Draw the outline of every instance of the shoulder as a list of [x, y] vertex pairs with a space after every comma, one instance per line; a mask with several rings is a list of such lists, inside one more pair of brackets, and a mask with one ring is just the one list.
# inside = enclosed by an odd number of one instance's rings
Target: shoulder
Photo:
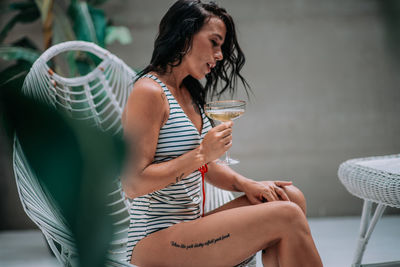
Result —
[[153, 109], [159, 108], [163, 109], [165, 104], [165, 95], [164, 91], [159, 83], [150, 78], [145, 77], [136, 81], [130, 94], [128, 98], [127, 105], [136, 105], [134, 106], [145, 104]]
[[145, 78], [140, 79], [136, 81], [132, 90], [128, 98], [127, 104], [126, 104], [123, 116], [123, 121], [127, 120], [129, 121], [133, 118], [146, 118], [150, 120], [161, 121], [163, 120], [164, 114], [167, 110], [167, 103], [165, 103], [165, 95], [163, 90], [160, 84], [150, 78]]
[[136, 81], [135, 83], [131, 94], [144, 96], [145, 97], [150, 97], [150, 98], [154, 97], [158, 97], [161, 95], [159, 94], [164, 94], [163, 90], [160, 84], [150, 78], [145, 77]]

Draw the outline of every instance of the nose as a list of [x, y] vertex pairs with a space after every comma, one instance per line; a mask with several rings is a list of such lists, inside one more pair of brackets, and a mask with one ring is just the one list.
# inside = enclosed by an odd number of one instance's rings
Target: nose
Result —
[[219, 49], [215, 52], [214, 57], [216, 61], [221, 61], [223, 58], [222, 50], [220, 49]]

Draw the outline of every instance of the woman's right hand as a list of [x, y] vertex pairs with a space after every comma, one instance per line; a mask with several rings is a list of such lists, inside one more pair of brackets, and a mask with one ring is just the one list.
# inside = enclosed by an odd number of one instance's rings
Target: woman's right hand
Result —
[[232, 145], [232, 130], [233, 122], [229, 121], [221, 124], [211, 129], [205, 136], [202, 142], [199, 147], [200, 152], [204, 157], [205, 163], [210, 162], [218, 158], [228, 150]]

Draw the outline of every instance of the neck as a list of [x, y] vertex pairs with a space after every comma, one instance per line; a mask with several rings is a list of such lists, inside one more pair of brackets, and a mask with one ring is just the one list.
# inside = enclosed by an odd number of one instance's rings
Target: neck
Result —
[[182, 67], [182, 63], [181, 65], [171, 68], [170, 66], [166, 73], [162, 75], [162, 77], [166, 84], [170, 86], [171, 87], [178, 89], [182, 87], [182, 84], [183, 80], [188, 74]]

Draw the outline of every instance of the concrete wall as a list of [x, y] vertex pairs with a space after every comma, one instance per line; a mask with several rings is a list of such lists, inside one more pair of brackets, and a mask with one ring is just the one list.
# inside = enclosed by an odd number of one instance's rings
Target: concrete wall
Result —
[[[377, 0], [341, 0], [337, 1], [297, 0], [271, 1], [259, 0], [242, 1], [236, 0], [217, 1], [229, 11], [235, 19], [240, 43], [247, 57], [244, 73], [252, 88], [254, 95], [249, 99], [246, 114], [236, 122], [234, 129], [234, 144], [230, 153], [242, 161], [234, 169], [254, 179], [292, 180], [307, 195], [309, 216], [359, 215], [361, 211], [361, 201], [348, 193], [337, 179], [337, 170], [340, 163], [351, 158], [398, 153], [400, 149], [400, 111], [399, 68], [387, 46], [388, 31]], [[130, 46], [112, 45], [109, 50], [120, 57], [131, 67], [140, 69], [149, 62], [159, 20], [173, 1], [168, 0], [146, 1], [112, 0], [103, 6], [116, 25], [125, 25], [130, 28], [134, 41]], [[41, 43], [40, 26], [30, 26], [37, 31], [36, 40]], [[244, 94], [240, 92], [236, 98], [245, 98]], [[27, 28], [20, 27], [19, 34]], [[6, 202], [8, 206], [14, 203]]]
[[[302, 189], [308, 199], [309, 215], [314, 216], [351, 215], [360, 214], [361, 201], [350, 195], [340, 183], [337, 177], [337, 170], [340, 163], [350, 158], [398, 153], [400, 149], [400, 97], [398, 69], [387, 47], [385, 22], [377, 1], [360, 0], [344, 1], [297, 1], [293, 0], [277, 1], [254, 0], [249, 1], [227, 0], [217, 2], [226, 8], [235, 19], [240, 43], [247, 59], [244, 69], [245, 76], [251, 85], [254, 94], [248, 102], [246, 114], [234, 124], [234, 143], [230, 153], [242, 162], [233, 168], [253, 179], [289, 179]], [[131, 1], [115, 0], [107, 4], [107, 12], [117, 24], [130, 25], [134, 41], [130, 46], [111, 46], [110, 50], [119, 55], [132, 67], [143, 67], [148, 63], [160, 18], [173, 1]], [[245, 98], [243, 92], [236, 97]]]

